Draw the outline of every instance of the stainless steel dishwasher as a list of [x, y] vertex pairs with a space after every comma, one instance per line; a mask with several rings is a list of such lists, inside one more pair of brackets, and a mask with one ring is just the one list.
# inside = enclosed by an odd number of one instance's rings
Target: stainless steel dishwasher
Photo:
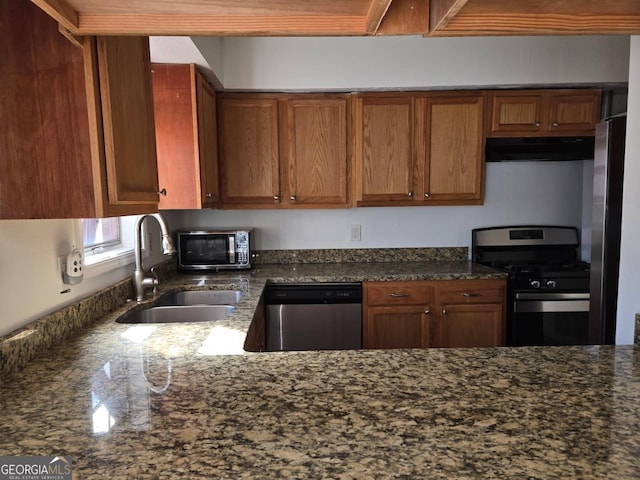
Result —
[[362, 283], [311, 283], [307, 284], [268, 284], [265, 291], [266, 317], [266, 351], [315, 350], [341, 350], [362, 348]]

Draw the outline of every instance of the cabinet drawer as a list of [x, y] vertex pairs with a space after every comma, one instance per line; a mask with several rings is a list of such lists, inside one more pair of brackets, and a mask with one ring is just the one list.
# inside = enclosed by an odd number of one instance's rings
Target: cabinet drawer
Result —
[[500, 304], [505, 302], [505, 291], [504, 287], [488, 286], [485, 287], [476, 285], [463, 285], [444, 288], [438, 291], [439, 304], [473, 304], [496, 303]]
[[412, 282], [385, 282], [365, 283], [365, 305], [427, 305], [432, 301], [431, 287], [420, 282]]

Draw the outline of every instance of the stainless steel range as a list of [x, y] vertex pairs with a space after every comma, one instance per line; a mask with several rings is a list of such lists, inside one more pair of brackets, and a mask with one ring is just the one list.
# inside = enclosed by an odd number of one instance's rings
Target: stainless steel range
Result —
[[473, 229], [472, 234], [472, 261], [508, 272], [507, 343], [512, 346], [535, 345], [570, 345], [591, 343], [589, 335], [589, 298], [590, 278], [589, 265], [579, 260], [579, 236], [576, 228], [561, 226], [508, 226]]

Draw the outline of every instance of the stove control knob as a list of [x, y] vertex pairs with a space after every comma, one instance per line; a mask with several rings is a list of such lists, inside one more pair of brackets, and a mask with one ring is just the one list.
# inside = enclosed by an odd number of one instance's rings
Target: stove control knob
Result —
[[545, 284], [547, 288], [555, 288], [556, 286], [556, 281], [552, 280], [547, 280]]
[[539, 280], [531, 280], [530, 282], [530, 286], [535, 289], [540, 288], [540, 284], [541, 285]]

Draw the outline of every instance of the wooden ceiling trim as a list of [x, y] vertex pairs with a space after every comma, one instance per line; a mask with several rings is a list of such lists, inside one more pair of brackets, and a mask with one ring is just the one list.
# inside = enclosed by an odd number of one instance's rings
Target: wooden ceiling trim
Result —
[[376, 35], [424, 35], [428, 33], [429, 27], [429, 0], [393, 0], [379, 27], [376, 32]]
[[65, 0], [32, 0], [32, 2], [40, 8], [67, 30], [73, 32], [78, 28], [78, 13], [67, 4]]
[[444, 29], [450, 22], [460, 11], [465, 6], [469, 0], [430, 0], [430, 29], [431, 31]]
[[516, 34], [549, 35], [610, 34], [631, 35], [640, 34], [640, 15], [631, 16], [627, 15], [600, 15], [596, 16], [563, 14], [484, 14], [468, 15], [460, 14], [454, 18], [443, 28], [439, 30], [432, 30], [428, 36], [449, 36], [512, 35]]
[[333, 35], [366, 35], [366, 19], [360, 16], [222, 16], [180, 15], [158, 15], [148, 14], [126, 15], [80, 14], [79, 25], [74, 33], [82, 35], [144, 35], [241, 36], [310, 36]]
[[381, 23], [388, 9], [392, 2], [392, 0], [372, 0], [367, 14], [366, 23], [366, 33], [370, 34], [374, 34], [377, 30]]

